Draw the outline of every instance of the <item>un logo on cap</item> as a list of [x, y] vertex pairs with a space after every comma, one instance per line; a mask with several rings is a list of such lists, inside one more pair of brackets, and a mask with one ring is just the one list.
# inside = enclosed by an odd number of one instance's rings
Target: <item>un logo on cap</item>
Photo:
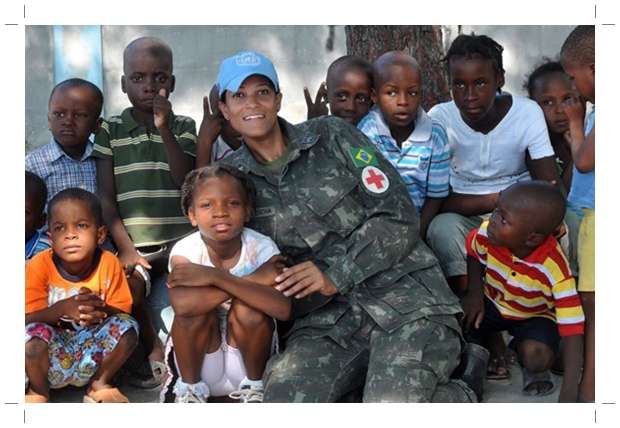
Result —
[[260, 58], [252, 52], [247, 52], [249, 53], [244, 53], [237, 56], [235, 61], [238, 66], [255, 66], [260, 64]]

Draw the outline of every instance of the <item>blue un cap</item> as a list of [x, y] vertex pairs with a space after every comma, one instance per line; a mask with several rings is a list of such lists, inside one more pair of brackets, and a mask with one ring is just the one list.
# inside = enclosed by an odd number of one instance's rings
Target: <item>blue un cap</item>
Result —
[[227, 90], [232, 92], [236, 92], [247, 77], [257, 74], [266, 77], [271, 81], [275, 88], [276, 92], [279, 92], [279, 80], [275, 69], [271, 61], [263, 55], [254, 51], [244, 51], [236, 54], [223, 60], [220, 66], [217, 81], [219, 92], [219, 98]]

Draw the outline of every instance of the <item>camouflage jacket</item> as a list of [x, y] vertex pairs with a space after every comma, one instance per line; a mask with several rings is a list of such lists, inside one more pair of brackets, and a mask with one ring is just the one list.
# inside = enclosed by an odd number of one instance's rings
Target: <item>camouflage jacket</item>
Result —
[[[274, 174], [254, 159], [248, 148], [244, 146], [222, 161], [236, 167], [250, 176], [257, 188], [256, 209], [250, 227], [273, 238], [283, 254], [294, 264], [311, 260], [332, 280], [339, 292], [332, 298], [327, 298], [317, 293], [300, 300], [294, 299], [293, 313], [296, 320], [293, 329], [308, 328], [327, 332], [337, 327], [337, 321], [351, 305], [360, 305], [384, 330], [391, 331], [407, 321], [430, 315], [452, 315], [461, 311], [458, 301], [441, 275], [435, 257], [419, 237], [419, 217], [397, 172], [375, 149], [362, 133], [341, 119], [332, 116], [318, 118], [294, 126], [279, 118], [280, 126], [288, 142], [288, 160], [280, 174]], [[381, 182], [370, 185], [363, 184], [372, 180], [367, 171], [371, 166]]]

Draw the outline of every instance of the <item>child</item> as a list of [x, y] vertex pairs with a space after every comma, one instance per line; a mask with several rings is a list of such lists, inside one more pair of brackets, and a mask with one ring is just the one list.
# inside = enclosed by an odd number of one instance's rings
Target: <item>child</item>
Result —
[[[174, 115], [168, 97], [175, 87], [172, 52], [168, 45], [156, 38], [143, 37], [130, 42], [123, 54], [122, 90], [126, 93], [132, 106], [103, 123], [95, 141], [94, 155], [97, 159], [97, 177], [106, 221], [118, 250], [118, 256], [128, 275], [134, 303], [133, 312], [141, 327], [141, 343], [148, 356], [149, 368], [145, 383], [135, 382], [137, 386], [152, 387], [160, 383], [164, 376], [163, 345], [158, 339], [156, 331], [160, 331], [163, 341], [168, 333], [172, 316], [165, 287], [167, 254], [173, 243], [193, 230], [180, 208], [180, 187], [186, 174], [193, 168], [195, 152], [195, 122], [187, 117]], [[148, 308], [144, 299], [149, 297]]]
[[[427, 233], [427, 242], [437, 256], [452, 289], [459, 296], [463, 296], [467, 288], [467, 275], [465, 241], [468, 232], [486, 219], [494, 208], [500, 191], [517, 182], [533, 178], [560, 183], [555, 164], [555, 156], [548, 135], [543, 113], [536, 103], [526, 98], [501, 93], [501, 89], [504, 84], [504, 73], [502, 55], [503, 47], [486, 35], [459, 35], [452, 43], [445, 58], [447, 66], [453, 101], [436, 105], [429, 112], [429, 116], [441, 123], [447, 131], [451, 153], [450, 170], [450, 182], [451, 192], [442, 204], [441, 213], [432, 220]], [[490, 377], [505, 378], [509, 376], [501, 335], [497, 335], [491, 345]]]
[[558, 351], [559, 336], [563, 337], [564, 378], [559, 398], [560, 401], [576, 401], [583, 341], [584, 317], [578, 293], [566, 259], [553, 234], [562, 221], [566, 206], [562, 192], [551, 183], [536, 180], [514, 184], [501, 192], [491, 217], [478, 228], [472, 230], [467, 239], [467, 259], [469, 286], [463, 301], [464, 327], [472, 342], [482, 345], [488, 333], [507, 330], [514, 336], [518, 355], [523, 368], [523, 392], [529, 395], [547, 395], [553, 388], [549, 370]]
[[431, 220], [438, 212], [442, 201], [449, 193], [449, 149], [447, 135], [442, 125], [429, 117], [420, 105], [422, 85], [419, 67], [416, 60], [403, 52], [393, 51], [381, 55], [373, 64], [374, 87], [372, 91], [372, 100], [375, 105], [367, 116], [358, 124], [358, 128], [370, 139], [379, 150], [395, 167], [406, 185], [410, 196], [420, 215], [420, 236], [425, 239], [427, 228]]
[[58, 192], [67, 188], [76, 187], [82, 188], [92, 193], [96, 193], [96, 166], [93, 154], [93, 144], [89, 137], [98, 130], [101, 123], [100, 115], [102, 110], [103, 100], [103, 95], [100, 89], [90, 82], [77, 78], [71, 78], [56, 85], [51, 92], [48, 107], [48, 126], [52, 134], [51, 142], [33, 151], [26, 156], [26, 169], [38, 175], [45, 181], [48, 191], [48, 201]]
[[229, 155], [239, 148], [242, 143], [242, 139], [240, 135], [223, 116], [219, 110], [218, 105], [218, 89], [217, 84], [214, 84], [210, 92], [208, 97], [203, 97], [203, 119], [198, 133], [196, 153], [196, 168], [211, 165]]
[[528, 92], [529, 98], [535, 101], [543, 111], [551, 143], [556, 156], [556, 161], [561, 179], [565, 189], [569, 190], [572, 177], [572, 171], [573, 163], [570, 151], [570, 147], [564, 135], [569, 130], [569, 122], [564, 109], [566, 104], [574, 101], [579, 103], [579, 96], [570, 78], [566, 73], [559, 62], [548, 60], [539, 66], [530, 74], [524, 87]]
[[[571, 189], [568, 199], [569, 208], [574, 210], [583, 216], [578, 235], [578, 249], [579, 279], [578, 288], [583, 303], [586, 320], [584, 369], [579, 391], [579, 400], [591, 402], [595, 401], [595, 287], [594, 270], [595, 208], [595, 124], [594, 106], [587, 119], [584, 131], [583, 116], [583, 108], [580, 103], [572, 102], [565, 107], [569, 122], [569, 139], [574, 165]], [[593, 104], [595, 103], [595, 26], [578, 26], [568, 36], [561, 49], [561, 62], [567, 74], [573, 78], [580, 95]]]
[[[429, 111], [429, 115], [440, 122], [446, 129], [451, 150], [450, 177], [451, 194], [446, 199], [441, 209], [443, 213], [434, 218], [428, 230], [428, 242], [438, 257], [448, 280], [456, 294], [462, 294], [467, 287], [464, 240], [469, 230], [477, 226], [493, 209], [500, 191], [514, 183], [532, 178], [558, 181], [553, 150], [550, 143], [542, 111], [534, 102], [526, 98], [500, 93], [504, 82], [504, 70], [502, 64], [502, 46], [486, 35], [459, 35], [451, 45], [445, 57], [454, 101], [437, 104]], [[532, 161], [526, 164], [526, 152], [531, 157]]]
[[69, 188], [58, 193], [49, 203], [48, 227], [52, 248], [38, 254], [26, 264], [26, 326], [25, 365], [30, 384], [25, 398], [27, 402], [49, 402], [49, 388], [61, 388], [67, 385], [81, 386], [88, 385], [83, 402], [128, 402], [127, 398], [110, 384], [115, 374], [134, 349], [137, 340], [138, 326], [130, 316], [132, 299], [125, 275], [117, 258], [109, 252], [98, 247], [104, 241], [106, 232], [102, 220], [101, 206], [96, 196], [80, 188]]
[[171, 335], [174, 346], [174, 360], [168, 356], [169, 371], [176, 373], [168, 381], [161, 395], [163, 402], [170, 393], [167, 387], [175, 381], [173, 391], [175, 402], [206, 402], [209, 396], [229, 395], [244, 402], [261, 402], [263, 393], [262, 376], [275, 339], [273, 318], [288, 319], [291, 307], [289, 299], [273, 288], [278, 270], [271, 269], [264, 286], [240, 277], [252, 274], [264, 264], [277, 260], [278, 248], [271, 239], [243, 226], [251, 218], [255, 191], [251, 181], [232, 167], [212, 166], [192, 171], [186, 178], [182, 191], [182, 205], [191, 222], [199, 231], [179, 241], [172, 250], [170, 256], [169, 292], [175, 315]]
[[38, 253], [51, 247], [47, 236], [38, 230], [44, 225], [46, 216], [44, 210], [47, 198], [47, 189], [44, 181], [38, 176], [26, 170], [25, 175], [25, 260], [28, 260]]
[[347, 55], [335, 60], [328, 68], [326, 82], [320, 85], [313, 103], [307, 88], [304, 88], [304, 94], [308, 110], [308, 119], [328, 114], [327, 103], [330, 107], [331, 114], [341, 118], [355, 126], [368, 112], [372, 104], [371, 99], [371, 89], [373, 84], [372, 65], [366, 60], [357, 56]]

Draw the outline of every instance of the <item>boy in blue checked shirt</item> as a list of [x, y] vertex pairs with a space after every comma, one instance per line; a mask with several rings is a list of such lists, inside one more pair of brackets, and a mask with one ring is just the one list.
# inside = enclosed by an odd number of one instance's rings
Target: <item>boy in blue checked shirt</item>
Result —
[[371, 95], [375, 105], [358, 125], [359, 129], [372, 141], [377, 148], [392, 164], [396, 168], [407, 187], [410, 196], [420, 215], [420, 236], [425, 239], [426, 231], [431, 220], [438, 212], [443, 198], [447, 197], [449, 190], [449, 161], [450, 153], [445, 130], [441, 125], [430, 118], [420, 105], [422, 85], [418, 63], [414, 58], [399, 51], [391, 51], [382, 55], [373, 63], [374, 85]]
[[25, 175], [25, 260], [28, 260], [38, 253], [50, 247], [51, 245], [46, 235], [38, 230], [42, 227], [45, 222], [46, 216], [44, 210], [47, 197], [47, 189], [44, 181], [38, 176], [26, 170]]
[[50, 95], [48, 106], [48, 126], [52, 134], [51, 142], [27, 154], [25, 162], [27, 171], [31, 171], [43, 179], [47, 187], [47, 197], [48, 201], [58, 192], [67, 188], [79, 187], [92, 193], [96, 193], [96, 171], [95, 160], [92, 156], [93, 146], [90, 136], [98, 130], [101, 123], [100, 115], [103, 103], [103, 95], [99, 88], [90, 82], [77, 78], [71, 78], [60, 83], [54, 87]]

